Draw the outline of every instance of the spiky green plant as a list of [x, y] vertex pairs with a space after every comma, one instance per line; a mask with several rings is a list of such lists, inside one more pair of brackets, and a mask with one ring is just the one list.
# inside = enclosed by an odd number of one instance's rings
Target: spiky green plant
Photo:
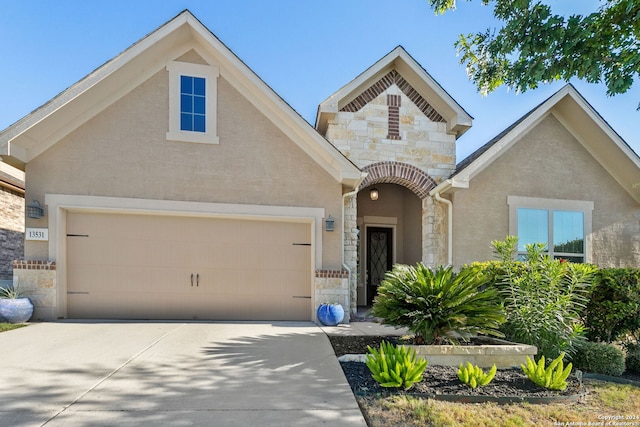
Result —
[[479, 366], [475, 366], [468, 362], [464, 365], [460, 364], [457, 374], [461, 382], [468, 385], [473, 389], [487, 385], [493, 380], [497, 371], [497, 367], [494, 363], [489, 372], [485, 373]]
[[383, 387], [391, 387], [409, 389], [413, 384], [422, 380], [423, 373], [427, 366], [427, 360], [417, 357], [415, 350], [407, 348], [401, 345], [395, 346], [386, 341], [382, 341], [379, 350], [373, 348], [368, 346], [369, 353], [367, 355], [366, 365], [370, 370], [374, 379]]
[[22, 297], [21, 293], [12, 286], [9, 286], [5, 287], [0, 287], [0, 298], [5, 299], [17, 299]]
[[535, 361], [527, 356], [527, 360], [526, 365], [520, 365], [523, 371], [531, 381], [538, 385], [551, 390], [564, 390], [567, 386], [566, 380], [570, 374], [572, 369], [572, 365], [570, 362], [565, 368], [562, 361], [565, 355], [564, 351], [545, 368], [545, 357], [542, 355], [536, 365]]
[[472, 271], [466, 270], [456, 275], [451, 267], [443, 267], [433, 270], [420, 263], [413, 266], [396, 264], [386, 275], [380, 286], [372, 308], [372, 313], [386, 324], [398, 327], [406, 327], [427, 344], [441, 341], [445, 339], [456, 344], [461, 340], [468, 340], [472, 335], [481, 334], [503, 337], [498, 329], [505, 319], [499, 294], [494, 288], [485, 288], [486, 279]]

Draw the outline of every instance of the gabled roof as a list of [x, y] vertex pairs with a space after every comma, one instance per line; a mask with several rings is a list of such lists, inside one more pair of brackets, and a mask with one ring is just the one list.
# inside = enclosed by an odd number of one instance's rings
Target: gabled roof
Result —
[[[339, 111], [354, 111], [367, 101], [367, 95], [376, 96], [376, 87], [384, 87], [391, 83], [396, 83], [425, 113], [429, 117], [433, 120], [446, 122], [448, 132], [458, 137], [471, 127], [473, 118], [410, 56], [402, 46], [398, 46], [368, 69], [328, 98], [320, 104], [316, 119], [316, 128], [321, 134], [326, 134], [328, 123]], [[357, 100], [364, 96], [364, 100]]]
[[458, 188], [468, 188], [471, 180], [481, 172], [487, 168], [523, 136], [550, 114], [554, 115], [581, 144], [635, 200], [640, 203], [640, 192], [637, 188], [640, 183], [640, 158], [626, 142], [620, 137], [600, 115], [571, 84], [568, 84], [526, 114], [502, 132], [459, 163], [454, 174], [431, 191], [431, 193], [453, 191]]
[[219, 66], [221, 76], [261, 111], [279, 128], [333, 177], [347, 187], [355, 188], [363, 178], [362, 172], [310, 125], [197, 19], [186, 9], [171, 20], [130, 47], [48, 102], [0, 133], [0, 156], [9, 163], [20, 166], [30, 161], [165, 67], [168, 63], [193, 49], [209, 63]]

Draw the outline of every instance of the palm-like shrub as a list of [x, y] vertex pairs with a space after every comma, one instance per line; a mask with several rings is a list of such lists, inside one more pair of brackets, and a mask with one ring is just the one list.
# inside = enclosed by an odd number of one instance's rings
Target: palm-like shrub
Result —
[[456, 275], [451, 267], [443, 267], [433, 270], [420, 263], [414, 266], [396, 265], [386, 275], [380, 286], [372, 308], [372, 313], [386, 324], [398, 327], [406, 327], [427, 344], [441, 342], [447, 340], [457, 344], [460, 339], [465, 340], [476, 334], [503, 336], [498, 330], [504, 319], [499, 293], [494, 288], [485, 288], [486, 282], [483, 276], [469, 270]]

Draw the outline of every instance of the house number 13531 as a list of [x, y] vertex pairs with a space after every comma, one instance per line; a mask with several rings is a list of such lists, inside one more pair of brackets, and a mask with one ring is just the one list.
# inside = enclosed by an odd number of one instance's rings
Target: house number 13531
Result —
[[27, 228], [26, 231], [26, 240], [39, 241], [47, 241], [48, 239], [48, 229], [44, 228]]

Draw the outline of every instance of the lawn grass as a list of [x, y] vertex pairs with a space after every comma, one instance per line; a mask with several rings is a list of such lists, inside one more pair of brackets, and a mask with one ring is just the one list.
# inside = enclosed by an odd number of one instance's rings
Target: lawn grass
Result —
[[498, 405], [494, 403], [472, 404], [452, 403], [408, 396], [397, 396], [383, 397], [373, 396], [357, 398], [369, 427], [394, 426], [458, 426], [479, 427], [554, 426], [583, 425], [607, 425], [608, 420], [602, 417], [621, 416], [616, 422], [627, 422], [631, 425], [640, 426], [640, 388], [629, 385], [624, 385], [592, 380], [585, 380], [588, 392], [583, 402], [573, 403], [543, 404], [520, 404]]
[[0, 332], [8, 331], [11, 330], [23, 327], [24, 326], [28, 326], [25, 324], [18, 324], [4, 323], [0, 322]]

